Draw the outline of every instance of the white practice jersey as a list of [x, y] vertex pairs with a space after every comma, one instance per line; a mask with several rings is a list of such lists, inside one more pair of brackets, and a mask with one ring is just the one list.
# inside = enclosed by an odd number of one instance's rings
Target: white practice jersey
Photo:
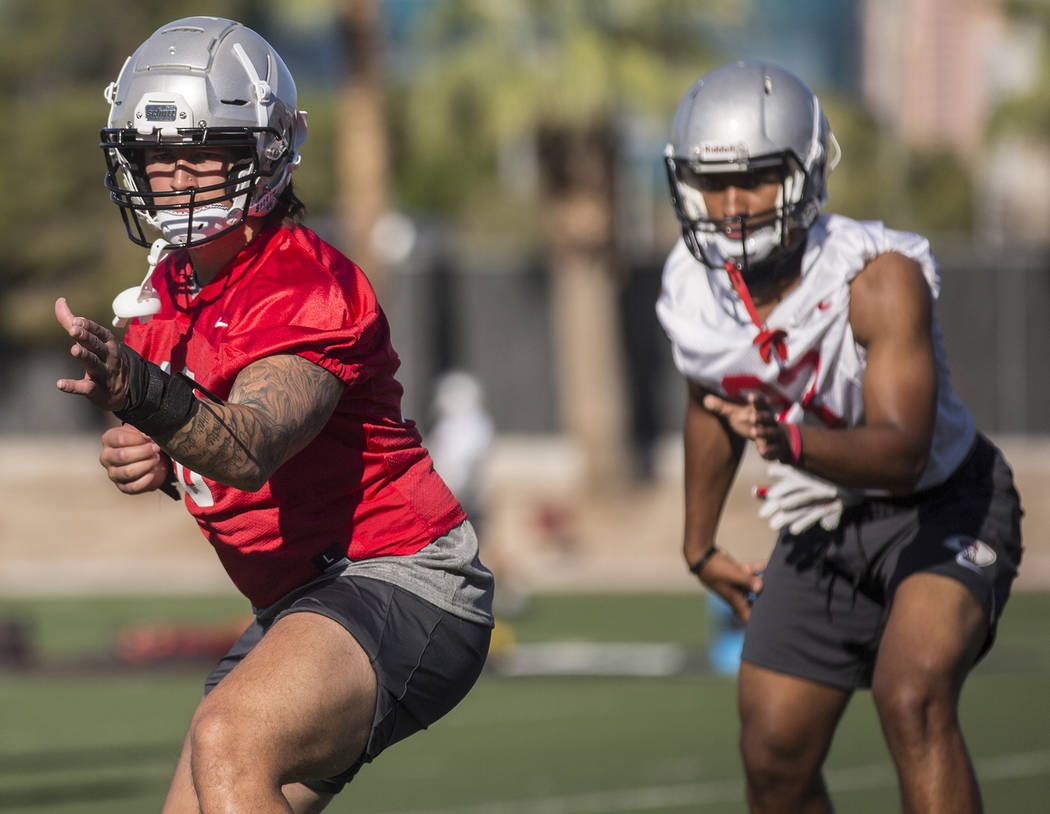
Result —
[[[681, 374], [714, 392], [736, 400], [753, 391], [765, 395], [781, 421], [832, 427], [851, 427], [865, 424], [862, 389], [866, 352], [855, 340], [849, 322], [850, 283], [873, 258], [893, 250], [918, 261], [935, 299], [941, 283], [927, 240], [915, 234], [891, 230], [876, 222], [860, 222], [837, 215], [821, 215], [810, 231], [802, 262], [802, 280], [766, 318], [766, 328], [785, 331], [786, 360], [774, 353], [764, 362], [754, 341], [758, 332], [724, 269], [709, 269], [691, 255], [681, 238], [670, 254], [663, 270], [662, 291], [656, 307], [658, 317], [672, 344], [674, 361]], [[937, 376], [937, 412], [928, 463], [916, 487], [917, 491], [936, 486], [948, 478], [963, 461], [974, 441], [976, 430], [972, 416], [951, 389], [940, 332], [934, 315], [932, 330]]]

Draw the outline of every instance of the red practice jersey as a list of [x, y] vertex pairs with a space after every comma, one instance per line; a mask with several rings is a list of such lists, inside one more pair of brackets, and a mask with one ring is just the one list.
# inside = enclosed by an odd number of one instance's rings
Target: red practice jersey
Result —
[[345, 392], [329, 422], [311, 444], [279, 468], [261, 490], [251, 493], [217, 483], [176, 463], [175, 472], [186, 491], [185, 503], [214, 548], [235, 585], [258, 607], [264, 607], [319, 574], [311, 559], [338, 542], [353, 560], [413, 553], [465, 520], [463, 509], [433, 468], [415, 424], [400, 415], [402, 388], [393, 376], [400, 362], [391, 345], [388, 325], [367, 279], [358, 267], [304, 226], [290, 229], [275, 227], [260, 233], [210, 284], [191, 294], [189, 258], [184, 251], [172, 253], [156, 270], [152, 279], [163, 306], [158, 314], [144, 323], [133, 320], [126, 336], [127, 344], [168, 371], [182, 371], [216, 396], [226, 398], [239, 371], [254, 361], [277, 354], [296, 354], [324, 368], [346, 383]]

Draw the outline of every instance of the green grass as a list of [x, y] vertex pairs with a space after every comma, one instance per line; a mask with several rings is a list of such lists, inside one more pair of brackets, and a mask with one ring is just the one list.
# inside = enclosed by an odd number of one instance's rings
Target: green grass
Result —
[[[419, 812], [454, 814], [600, 814], [604, 812], [743, 812], [733, 681], [698, 670], [663, 678], [575, 677], [508, 678], [488, 672], [460, 707], [431, 729], [391, 748], [339, 797], [328, 811], [379, 814]], [[148, 669], [121, 669], [103, 659], [123, 625], [144, 620], [223, 621], [244, 612], [244, 603], [236, 597], [0, 601], [0, 617], [18, 616], [31, 623], [44, 669], [29, 673], [0, 670], [0, 814], [128, 814], [158, 810], [187, 721], [199, 696], [207, 664]], [[1022, 814], [1045, 811], [1050, 788], [1050, 638], [1045, 633], [1050, 594], [1022, 594], [1011, 599], [997, 647], [968, 680], [961, 713], [990, 813]], [[560, 639], [675, 642], [700, 655], [705, 642], [704, 600], [699, 595], [538, 597], [529, 613], [511, 626], [518, 645]], [[893, 775], [869, 696], [860, 694], [847, 711], [828, 762], [828, 779], [839, 811], [860, 814], [899, 810]]]

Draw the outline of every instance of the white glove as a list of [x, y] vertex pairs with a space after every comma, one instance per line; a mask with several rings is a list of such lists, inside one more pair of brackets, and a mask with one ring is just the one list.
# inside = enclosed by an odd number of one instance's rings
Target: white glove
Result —
[[855, 496], [847, 490], [841, 490], [832, 483], [785, 464], [772, 463], [767, 470], [769, 476], [776, 481], [769, 487], [755, 487], [753, 494], [764, 501], [758, 515], [764, 519], [768, 518], [770, 527], [777, 532], [787, 525], [790, 534], [798, 534], [818, 523], [824, 530], [831, 531], [839, 525], [845, 507], [856, 502]]

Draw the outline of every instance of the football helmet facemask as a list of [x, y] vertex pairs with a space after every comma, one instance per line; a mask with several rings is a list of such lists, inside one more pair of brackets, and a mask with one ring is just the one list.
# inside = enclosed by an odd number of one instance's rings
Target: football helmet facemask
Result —
[[[749, 282], [779, 266], [784, 259], [797, 251], [827, 198], [827, 177], [841, 153], [815, 95], [793, 74], [774, 65], [744, 61], [727, 64], [703, 76], [685, 94], [674, 115], [671, 138], [664, 155], [673, 206], [687, 247], [699, 261], [714, 269], [733, 263]], [[710, 217], [700, 188], [704, 174], [739, 173], [762, 175], [773, 172], [781, 179], [775, 207], [767, 212], [721, 219]]]
[[[300, 161], [299, 150], [306, 137], [306, 113], [296, 110], [297, 92], [291, 75], [278, 53], [257, 33], [235, 21], [211, 17], [189, 17], [161, 26], [127, 59], [116, 80], [106, 88], [105, 97], [110, 106], [108, 126], [101, 131], [101, 144], [107, 163], [105, 182], [112, 201], [119, 207], [130, 240], [142, 246], [151, 246], [143, 225], [159, 231], [171, 247], [191, 247], [210, 241], [241, 226], [247, 218], [266, 215], [273, 209]], [[185, 149], [230, 148], [235, 159], [223, 183], [185, 190], [153, 192], [145, 173], [145, 149], [149, 147], [175, 151]]]

